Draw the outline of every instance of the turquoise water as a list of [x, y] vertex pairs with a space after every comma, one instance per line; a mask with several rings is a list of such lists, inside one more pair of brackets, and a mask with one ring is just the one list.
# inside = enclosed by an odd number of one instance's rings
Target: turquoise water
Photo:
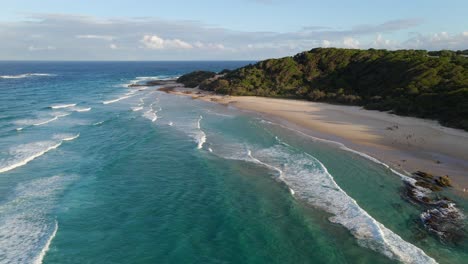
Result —
[[[344, 149], [338, 145], [320, 141], [266, 120], [223, 106], [159, 92], [152, 88], [142, 90], [126, 88], [126, 84], [173, 77], [195, 69], [219, 70], [241, 66], [249, 62], [43, 63], [4, 63], [0, 64], [0, 173], [0, 263], [399, 263], [463, 263], [468, 257], [466, 241], [456, 245], [443, 244], [420, 225], [419, 216], [423, 209], [400, 198], [403, 180], [383, 166]], [[457, 200], [459, 206], [466, 210], [466, 201]]]

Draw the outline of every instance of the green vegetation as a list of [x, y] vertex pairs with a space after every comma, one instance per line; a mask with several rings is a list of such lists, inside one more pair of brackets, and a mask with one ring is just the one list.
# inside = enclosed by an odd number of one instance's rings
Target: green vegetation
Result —
[[304, 99], [318, 101], [362, 106], [366, 108], [392, 112], [400, 115], [413, 116], [438, 120], [444, 125], [468, 130], [468, 58], [464, 55], [467, 51], [445, 51], [429, 52], [422, 50], [404, 50], [392, 51], [371, 49], [367, 50], [327, 48], [319, 48], [290, 57], [266, 60], [231, 71], [225, 71], [220, 78], [212, 78], [214, 74], [206, 74], [207, 78], [201, 78], [199, 71], [182, 76], [178, 81], [192, 83], [190, 76], [196, 75], [194, 83], [199, 84], [201, 89], [232, 95], [248, 95]]
[[217, 74], [215, 72], [205, 71], [195, 71], [188, 74], [182, 76], [177, 79], [177, 82], [184, 84], [184, 86], [192, 88], [197, 87], [201, 82], [213, 77]]

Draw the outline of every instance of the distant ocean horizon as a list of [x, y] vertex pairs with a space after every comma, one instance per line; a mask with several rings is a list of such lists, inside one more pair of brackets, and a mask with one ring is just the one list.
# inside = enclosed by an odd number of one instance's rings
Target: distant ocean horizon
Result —
[[[401, 198], [405, 178], [381, 163], [337, 144], [311, 137], [261, 116], [230, 107], [157, 91], [157, 87], [128, 88], [129, 84], [142, 84], [147, 81], [174, 78], [194, 70], [218, 71], [241, 67], [255, 61], [0, 61], [0, 263], [400, 263], [464, 263], [468, 257], [466, 241], [455, 245], [444, 243], [421, 226], [421, 208]], [[461, 208], [467, 208], [466, 201], [457, 201]]]

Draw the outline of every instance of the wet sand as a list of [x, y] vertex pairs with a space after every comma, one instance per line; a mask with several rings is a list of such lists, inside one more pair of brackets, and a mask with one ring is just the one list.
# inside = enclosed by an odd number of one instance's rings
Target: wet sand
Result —
[[409, 173], [420, 170], [431, 173], [438, 176], [449, 175], [452, 180], [456, 193], [464, 197], [468, 197], [468, 167], [468, 132], [441, 126], [435, 121], [399, 116], [383, 112], [365, 110], [360, 107], [336, 105], [297, 100], [244, 96], [224, 96], [198, 90], [179, 87], [165, 91], [174, 94], [189, 96], [193, 98], [233, 106], [240, 109], [257, 113], [268, 119], [318, 138], [340, 142], [352, 149], [369, 155], [387, 164], [400, 172]]

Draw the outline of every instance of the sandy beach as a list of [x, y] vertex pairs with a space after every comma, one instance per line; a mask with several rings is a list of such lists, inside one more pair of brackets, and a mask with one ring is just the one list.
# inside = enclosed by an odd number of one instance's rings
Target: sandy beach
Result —
[[456, 129], [444, 127], [434, 121], [408, 117], [403, 117], [383, 112], [365, 110], [360, 107], [335, 105], [296, 100], [243, 96], [222, 96], [195, 89], [179, 88], [165, 90], [174, 94], [188, 96], [197, 99], [233, 106], [239, 109], [253, 112], [261, 115], [267, 119], [318, 138], [340, 142], [349, 148], [369, 155], [387, 164], [394, 169], [401, 172], [408, 173], [420, 170], [439, 176], [450, 175], [456, 193], [467, 198], [468, 180], [468, 132]]

